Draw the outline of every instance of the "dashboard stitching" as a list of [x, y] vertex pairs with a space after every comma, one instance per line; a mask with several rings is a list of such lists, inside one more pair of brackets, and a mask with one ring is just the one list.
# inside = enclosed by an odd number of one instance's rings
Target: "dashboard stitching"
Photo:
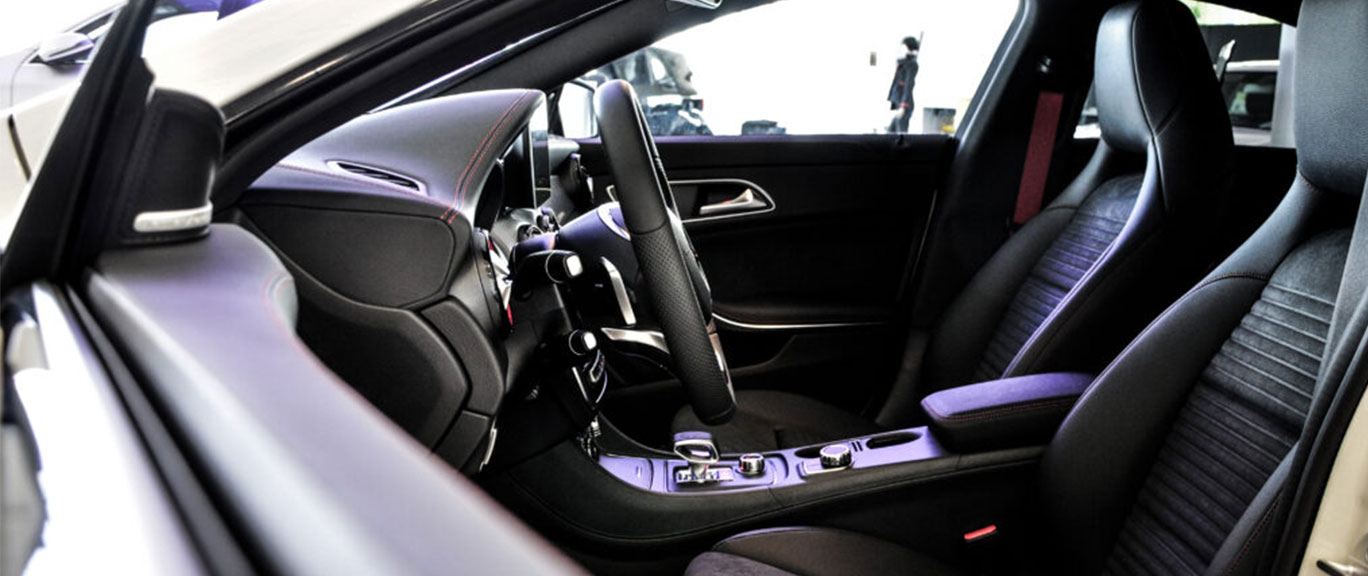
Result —
[[428, 196], [397, 186], [393, 187], [376, 182], [349, 177], [334, 173], [296, 165], [280, 163], [277, 167], [309, 174], [327, 177], [355, 184], [392, 192], [401, 192], [409, 196], [421, 199], [428, 203], [444, 207], [444, 203], [434, 201]]
[[499, 133], [512, 112], [520, 106], [527, 98], [528, 94], [523, 94], [508, 106], [487, 133], [477, 149], [476, 153], [466, 165], [459, 179], [452, 203], [441, 217], [449, 223], [464, 209], [464, 205], [468, 181], [468, 177], [473, 174], [472, 168], [481, 163], [488, 152], [490, 143], [495, 135]]

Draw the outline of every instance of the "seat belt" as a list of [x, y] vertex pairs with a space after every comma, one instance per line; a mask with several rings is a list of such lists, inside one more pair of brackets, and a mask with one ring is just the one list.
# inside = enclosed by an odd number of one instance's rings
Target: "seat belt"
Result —
[[1063, 93], [1042, 89], [1039, 94], [1015, 206], [1013, 221], [1014, 227], [1019, 227], [1040, 212], [1054, 148], [1063, 101]]

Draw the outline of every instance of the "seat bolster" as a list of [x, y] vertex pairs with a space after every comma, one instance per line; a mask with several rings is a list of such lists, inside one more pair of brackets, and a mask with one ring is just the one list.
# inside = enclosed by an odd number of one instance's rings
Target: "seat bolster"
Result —
[[[1146, 175], [1125, 226], [1098, 260], [1057, 305], [1038, 329], [1022, 346], [1001, 377], [1006, 378], [1060, 370], [1097, 370], [1160, 310], [1203, 273], [1199, 266], [1208, 263], [1200, 247], [1184, 246], [1182, 230], [1165, 222], [1163, 199], [1153, 176]], [[1160, 266], [1167, 270], [1167, 274], [1152, 274]]]
[[689, 576], [700, 576], [706, 574], [734, 576], [781, 576], [787, 574], [800, 574], [806, 576], [866, 576], [874, 574], [906, 574], [912, 576], [948, 576], [956, 573], [936, 561], [897, 544], [852, 532], [827, 528], [795, 527], [762, 530], [744, 533], [725, 540], [715, 546], [713, 551], [694, 559], [685, 574]]
[[1291, 504], [1287, 484], [1292, 466], [1294, 448], [1275, 470], [1238, 522], [1206, 570], [1206, 574], [1213, 576], [1248, 576], [1258, 573], [1261, 563], [1276, 549], [1280, 531], [1276, 524], [1281, 512]]
[[1055, 534], [1066, 534], [1070, 537], [1053, 539], [1044, 557], [1068, 559], [1068, 566], [1059, 566], [1064, 574], [1097, 574], [1164, 439], [1173, 417], [1185, 400], [1195, 380], [1259, 296], [1267, 281], [1266, 275], [1253, 271], [1210, 277], [1163, 313], [1097, 378], [1061, 426], [1041, 461], [1041, 484], [1044, 517]]
[[1007, 240], [979, 270], [940, 317], [926, 353], [924, 374], [911, 381], [896, 383], [885, 412], [878, 417], [881, 423], [900, 426], [916, 423], [922, 418], [917, 402], [926, 394], [975, 381], [975, 372], [995, 331], [1032, 269], [1069, 225], [1081, 205], [1102, 185], [1119, 175], [1135, 173], [1143, 169], [1143, 158], [1118, 151], [1100, 141], [1088, 164], [1059, 196]]
[[[941, 316], [927, 350], [926, 372], [916, 387], [916, 397], [906, 404], [914, 410], [921, 396], [938, 390], [973, 382], [975, 370], [995, 330], [1019, 289], [1034, 266], [1068, 225], [1076, 212], [1077, 205], [1050, 206], [1028, 222], [999, 249], [971, 280]], [[892, 418], [900, 422], [906, 418]]]

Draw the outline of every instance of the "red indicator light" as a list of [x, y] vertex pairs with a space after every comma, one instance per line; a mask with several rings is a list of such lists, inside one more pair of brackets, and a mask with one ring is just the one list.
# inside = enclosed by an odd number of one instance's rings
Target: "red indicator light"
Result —
[[990, 525], [967, 533], [963, 536], [965, 542], [974, 542], [994, 535], [997, 531], [997, 527], [994, 525]]

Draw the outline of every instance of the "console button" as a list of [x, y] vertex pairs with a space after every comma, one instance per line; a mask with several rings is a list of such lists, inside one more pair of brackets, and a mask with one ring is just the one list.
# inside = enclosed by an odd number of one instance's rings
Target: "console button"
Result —
[[742, 475], [747, 476], [762, 476], [765, 472], [765, 460], [762, 454], [754, 453], [749, 453], [739, 457], [739, 470]]
[[844, 443], [833, 444], [823, 447], [820, 451], [820, 462], [823, 468], [827, 469], [844, 468], [850, 466], [852, 462], [852, 452], [850, 446]]

